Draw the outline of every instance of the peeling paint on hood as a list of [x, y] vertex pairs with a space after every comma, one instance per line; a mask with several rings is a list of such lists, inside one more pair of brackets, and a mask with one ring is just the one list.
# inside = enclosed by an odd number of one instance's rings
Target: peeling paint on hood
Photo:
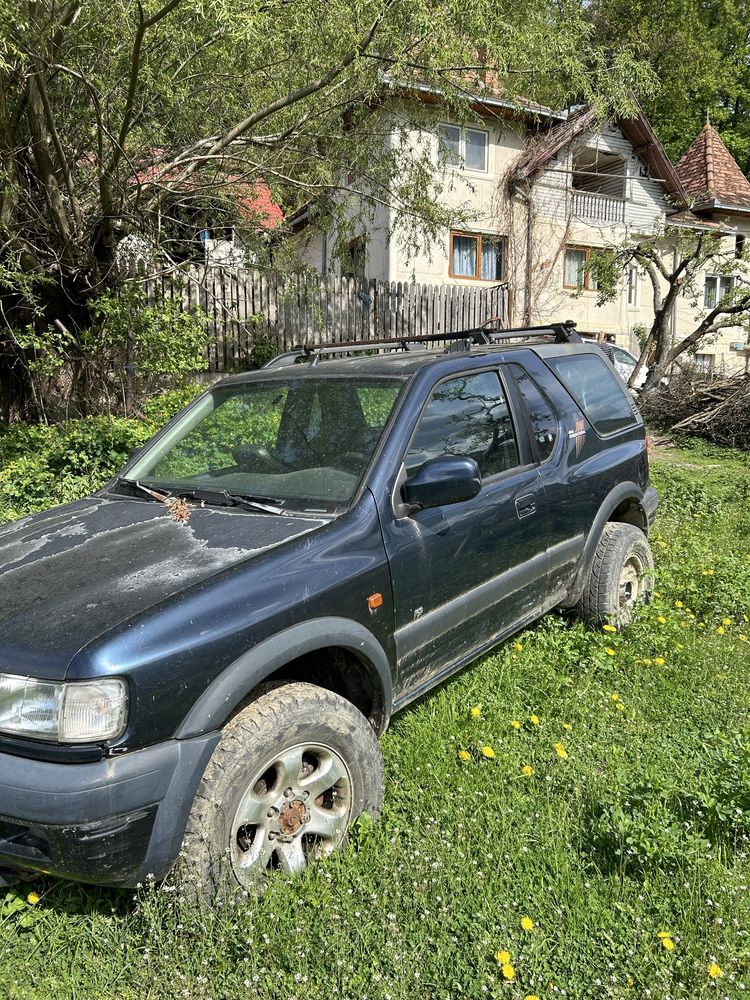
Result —
[[216, 574], [322, 525], [324, 520], [252, 513], [238, 509], [192, 507], [188, 524], [178, 523], [160, 503], [130, 499], [89, 498], [9, 524], [0, 529], [0, 670], [48, 676], [58, 675], [81, 646], [136, 614]]

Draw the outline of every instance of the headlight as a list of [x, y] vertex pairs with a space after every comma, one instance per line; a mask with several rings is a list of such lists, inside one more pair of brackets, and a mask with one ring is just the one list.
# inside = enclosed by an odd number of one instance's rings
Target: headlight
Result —
[[127, 684], [120, 677], [69, 683], [44, 681], [8, 674], [0, 674], [0, 733], [65, 743], [97, 742], [117, 737], [124, 729], [127, 717]]

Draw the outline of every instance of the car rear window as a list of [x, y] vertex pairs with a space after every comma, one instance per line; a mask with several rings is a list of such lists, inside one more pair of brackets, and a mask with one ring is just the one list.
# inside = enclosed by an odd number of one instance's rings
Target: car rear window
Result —
[[593, 354], [580, 354], [547, 359], [548, 363], [570, 392], [599, 435], [607, 435], [636, 423], [637, 419], [630, 400], [604, 359]]

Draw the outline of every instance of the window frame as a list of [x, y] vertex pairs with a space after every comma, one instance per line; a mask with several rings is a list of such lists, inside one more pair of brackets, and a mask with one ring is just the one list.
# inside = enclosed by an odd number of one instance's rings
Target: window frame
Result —
[[[514, 360], [506, 362], [500, 368], [504, 371], [508, 382], [512, 384], [512, 389], [517, 401], [517, 405], [522, 415], [533, 459], [533, 465], [540, 467], [557, 458], [562, 446], [563, 435], [562, 420], [559, 410], [555, 407], [548, 394], [522, 363]], [[514, 367], [519, 369], [526, 377], [549, 407], [551, 414], [557, 420], [555, 439], [552, 449], [546, 457], [542, 457], [528, 404], [518, 383], [517, 378], [513, 371]]]
[[[438, 138], [440, 139], [440, 130], [450, 128], [458, 131], [458, 152], [459, 162], [452, 162], [446, 157], [440, 165], [449, 169], [466, 171], [478, 174], [489, 174], [489, 154], [491, 134], [489, 129], [476, 126], [462, 126], [449, 122], [438, 122]], [[466, 165], [466, 137], [469, 132], [475, 132], [485, 136], [484, 155], [484, 166], [480, 168]], [[437, 151], [440, 155], [440, 145]]]
[[[738, 279], [736, 275], [732, 275], [712, 274], [706, 273], [704, 277], [704, 285], [703, 308], [711, 310], [716, 308], [726, 294], [731, 294], [736, 288]], [[708, 283], [712, 280], [716, 282], [715, 293], [715, 298], [713, 304], [707, 303], [707, 297]], [[729, 292], [721, 293], [721, 286], [724, 281], [730, 282]]]
[[[406, 472], [406, 460], [426, 409], [438, 389], [446, 382], [461, 378], [467, 378], [487, 373], [493, 373], [498, 379], [505, 398], [516, 441], [519, 464], [513, 468], [501, 471], [490, 477], [482, 477], [480, 494], [487, 485], [493, 485], [505, 478], [536, 466], [535, 458], [529, 438], [522, 402], [517, 394], [510, 378], [501, 365], [492, 365], [488, 367], [473, 367], [469, 369], [452, 372], [443, 376], [430, 387], [420, 408], [414, 419], [414, 426], [399, 459], [399, 468]], [[409, 477], [398, 475], [393, 492], [394, 507], [401, 505], [400, 494], [401, 486]]]
[[[641, 277], [638, 266], [630, 264], [627, 269], [626, 276], [627, 307], [631, 309], [638, 309]], [[631, 298], [631, 291], [632, 293], [632, 301]]]
[[[563, 288], [568, 290], [583, 291], [599, 291], [595, 281], [592, 283], [592, 274], [586, 269], [592, 253], [602, 250], [604, 248], [573, 244], [566, 244], [563, 262]], [[567, 256], [569, 251], [581, 252], [585, 253], [584, 278], [583, 284], [578, 284], [572, 285], [567, 283]]]
[[[508, 240], [506, 236], [500, 234], [484, 233], [456, 230], [449, 230], [448, 264], [448, 276], [453, 279], [471, 281], [480, 281], [486, 283], [502, 283], [506, 281]], [[454, 237], [477, 239], [477, 245], [475, 274], [473, 276], [454, 273], [453, 266]], [[481, 277], [482, 250], [483, 238], [502, 246], [502, 278], [485, 278]]]
[[[588, 351], [565, 356], [550, 357], [547, 362], [553, 373], [565, 391], [576, 404], [585, 420], [600, 440], [605, 440], [632, 430], [636, 427], [643, 426], [643, 420], [627, 390], [621, 386], [616, 370], [600, 350], [598, 354]], [[614, 384], [628, 405], [632, 420], [623, 426], [607, 432], [600, 431], [594, 423], [577, 390], [571, 386], [557, 369], [555, 361], [578, 358], [587, 356], [593, 356], [604, 365], [604, 369], [609, 373]]]

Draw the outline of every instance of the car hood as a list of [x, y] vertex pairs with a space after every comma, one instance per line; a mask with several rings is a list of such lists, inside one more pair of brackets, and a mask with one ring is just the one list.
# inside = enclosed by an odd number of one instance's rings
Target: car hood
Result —
[[189, 519], [182, 523], [158, 502], [96, 497], [83, 500], [17, 521], [0, 528], [0, 670], [43, 677], [61, 677], [75, 653], [91, 640], [142, 611], [218, 573], [324, 524], [321, 519], [261, 514], [238, 509], [189, 507]]

